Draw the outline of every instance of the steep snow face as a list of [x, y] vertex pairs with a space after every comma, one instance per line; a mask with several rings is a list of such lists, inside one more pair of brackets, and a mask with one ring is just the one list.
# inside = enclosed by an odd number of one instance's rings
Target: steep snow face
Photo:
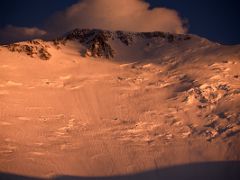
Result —
[[172, 64], [172, 66], [199, 61], [214, 62], [218, 59], [228, 58], [229, 55], [233, 55], [237, 57], [240, 57], [239, 47], [235, 46], [224, 46], [210, 41], [204, 38], [199, 37], [195, 35], [185, 34], [174, 34], [159, 32], [144, 32], [140, 33], [119, 31], [112, 31], [92, 29], [94, 30], [86, 29], [75, 29], [56, 41], [55, 44], [66, 46], [62, 48], [67, 48], [71, 44], [75, 43], [75, 47], [81, 45], [81, 48], [76, 49], [82, 57], [88, 57], [110, 59], [120, 62], [143, 62], [150, 61], [159, 64]]
[[119, 31], [92, 30], [86, 29], [81, 30], [79, 29], [75, 29], [67, 34], [57, 42], [65, 43], [64, 44], [70, 41], [77, 41], [85, 47], [81, 51], [82, 56], [88, 56], [98, 58], [103, 58], [119, 60], [133, 61], [147, 59], [157, 59], [170, 56], [170, 54], [174, 55], [177, 53], [179, 54], [192, 52], [192, 48], [195, 51], [212, 47], [217, 47], [218, 45], [210, 42], [207, 40], [193, 35], [179, 34], [174, 34], [159, 32], [147, 32], [139, 33]]

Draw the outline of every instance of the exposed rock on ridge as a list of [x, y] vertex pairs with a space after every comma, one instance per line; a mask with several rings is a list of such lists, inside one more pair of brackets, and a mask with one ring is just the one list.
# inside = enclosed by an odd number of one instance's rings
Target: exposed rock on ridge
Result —
[[51, 58], [51, 54], [48, 51], [48, 46], [44, 44], [45, 43], [41, 40], [35, 40], [31, 41], [25, 42], [11, 44], [9, 45], [4, 46], [9, 49], [9, 50], [13, 52], [24, 53], [32, 57], [34, 57], [36, 56], [43, 60], [49, 60]]
[[134, 41], [135, 38], [148, 39], [157, 38], [166, 40], [167, 43], [171, 43], [175, 41], [182, 41], [191, 39], [191, 35], [181, 35], [159, 32], [144, 32], [136, 33], [132, 32], [116, 31], [112, 31], [93, 29], [94, 30], [88, 29], [76, 29], [68, 33], [62, 38], [58, 39], [62, 42], [76, 40], [86, 47], [86, 51], [82, 54], [85, 56], [105, 58], [109, 59], [114, 57], [115, 52], [114, 51], [110, 44], [110, 41], [118, 40], [122, 43], [127, 46], [131, 46]]

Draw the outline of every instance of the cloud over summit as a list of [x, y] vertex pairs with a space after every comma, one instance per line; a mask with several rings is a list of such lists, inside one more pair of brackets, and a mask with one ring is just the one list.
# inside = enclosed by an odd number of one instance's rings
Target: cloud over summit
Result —
[[96, 28], [112, 30], [139, 31], [162, 31], [174, 33], [182, 33], [186, 32], [183, 21], [175, 10], [164, 8], [158, 8], [150, 9], [150, 4], [142, 0], [82, 0], [77, 3], [66, 9], [65, 11], [57, 13], [51, 17], [47, 24], [50, 31], [57, 32], [61, 33], [62, 29], [63, 31], [70, 30], [76, 28]]
[[174, 33], [184, 33], [187, 31], [181, 18], [175, 10], [162, 7], [159, 7], [151, 9], [150, 4], [142, 0], [79, 0], [78, 2], [62, 11], [53, 14], [49, 19], [45, 21], [45, 26], [41, 29], [37, 27], [18, 27], [10, 25], [0, 29], [0, 43], [7, 43], [17, 41], [28, 40], [34, 38], [55, 38], [75, 28], [94, 28], [110, 30], [118, 30], [142, 32], [160, 31]]

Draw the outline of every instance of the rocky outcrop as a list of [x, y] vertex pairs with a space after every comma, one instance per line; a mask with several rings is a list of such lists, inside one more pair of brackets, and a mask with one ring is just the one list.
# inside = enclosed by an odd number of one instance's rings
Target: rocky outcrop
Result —
[[32, 57], [36, 57], [36, 56], [43, 60], [49, 60], [51, 58], [51, 54], [47, 51], [48, 46], [44, 44], [41, 40], [32, 40], [34, 41], [30, 41], [22, 43], [16, 43], [5, 46], [7, 48], [12, 52], [24, 53], [25, 54]]
[[92, 30], [85, 29], [79, 30], [80, 29], [75, 29], [66, 35], [62, 40], [65, 42], [65, 41], [78, 40], [79, 42], [80, 43], [86, 47], [86, 51], [82, 54], [85, 56], [93, 57], [98, 58], [105, 58], [109, 59], [114, 57], [114, 52], [112, 48], [108, 42], [111, 37], [112, 37], [112, 33], [110, 31]]

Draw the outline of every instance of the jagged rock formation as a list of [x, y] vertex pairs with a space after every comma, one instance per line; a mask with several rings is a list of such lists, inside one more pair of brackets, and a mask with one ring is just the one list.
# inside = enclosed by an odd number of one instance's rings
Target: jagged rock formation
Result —
[[85, 29], [81, 30], [76, 29], [74, 30], [66, 35], [67, 36], [62, 39], [66, 41], [71, 40], [77, 40], [86, 47], [86, 50], [84, 54], [82, 55], [86, 56], [95, 57], [95, 58], [100, 57], [108, 58], [113, 58], [114, 54], [114, 52], [112, 48], [109, 44], [108, 41], [111, 36], [111, 32], [110, 31], [90, 30]]
[[17, 43], [12, 44], [4, 46], [7, 48], [12, 52], [24, 53], [25, 54], [32, 57], [36, 57], [36, 56], [43, 60], [49, 60], [51, 58], [51, 54], [49, 53], [47, 49], [50, 47], [43, 43], [45, 42], [41, 40], [32, 40], [32, 41]]

